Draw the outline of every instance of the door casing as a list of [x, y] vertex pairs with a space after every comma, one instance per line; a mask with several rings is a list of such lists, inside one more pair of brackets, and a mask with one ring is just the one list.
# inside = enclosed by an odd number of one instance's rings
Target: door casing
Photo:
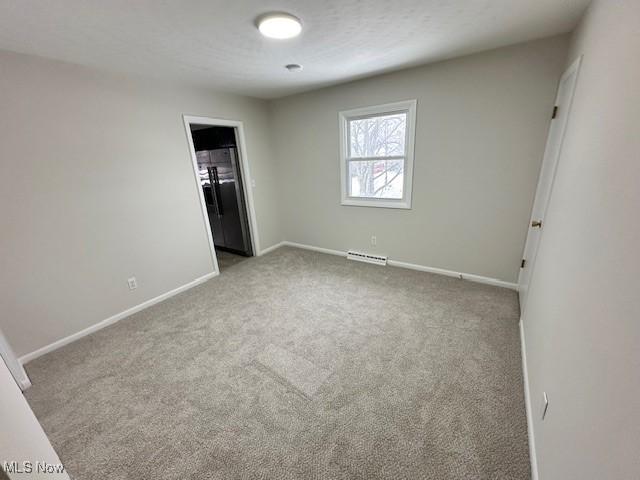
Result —
[[4, 361], [8, 369], [21, 390], [23, 391], [31, 386], [30, 380], [22, 364], [13, 351], [1, 330], [0, 333], [0, 362]]
[[238, 155], [240, 159], [241, 176], [243, 180], [244, 199], [249, 219], [250, 238], [254, 255], [260, 255], [260, 247], [253, 195], [253, 178], [250, 173], [250, 167], [247, 152], [243, 121], [188, 115], [182, 115], [192, 161], [193, 174], [198, 194], [205, 229], [207, 234], [214, 271], [219, 275], [219, 269], [205, 200], [200, 183], [196, 153], [190, 128], [191, 124], [226, 127], [232, 127], [235, 131]]

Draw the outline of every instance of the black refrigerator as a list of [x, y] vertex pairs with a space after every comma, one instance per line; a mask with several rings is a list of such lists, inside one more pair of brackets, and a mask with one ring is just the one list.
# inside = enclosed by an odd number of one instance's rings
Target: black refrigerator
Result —
[[251, 244], [247, 213], [237, 149], [235, 147], [206, 150], [196, 152], [200, 181], [203, 191], [215, 247], [249, 257], [253, 254]]

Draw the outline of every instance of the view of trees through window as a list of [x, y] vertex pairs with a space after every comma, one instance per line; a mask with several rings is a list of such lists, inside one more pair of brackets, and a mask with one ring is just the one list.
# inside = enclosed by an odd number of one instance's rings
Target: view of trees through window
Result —
[[407, 113], [403, 112], [377, 116], [351, 119], [348, 123], [349, 132], [348, 151], [349, 196], [362, 197], [396, 199], [401, 199], [403, 195]]

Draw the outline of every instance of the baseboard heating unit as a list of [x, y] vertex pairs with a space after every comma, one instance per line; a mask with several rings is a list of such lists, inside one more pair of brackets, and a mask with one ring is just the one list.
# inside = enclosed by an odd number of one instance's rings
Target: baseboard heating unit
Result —
[[353, 251], [347, 251], [347, 260], [353, 260], [368, 263], [379, 265], [383, 265], [383, 266], [387, 264], [387, 256], [374, 255]]

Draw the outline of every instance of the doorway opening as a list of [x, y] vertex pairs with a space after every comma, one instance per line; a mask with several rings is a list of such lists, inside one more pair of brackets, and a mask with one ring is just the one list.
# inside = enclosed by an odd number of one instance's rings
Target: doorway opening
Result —
[[222, 272], [258, 253], [251, 182], [244, 150], [244, 135], [241, 122], [184, 116], [185, 126], [187, 131], [205, 226], [209, 239], [214, 270]]

